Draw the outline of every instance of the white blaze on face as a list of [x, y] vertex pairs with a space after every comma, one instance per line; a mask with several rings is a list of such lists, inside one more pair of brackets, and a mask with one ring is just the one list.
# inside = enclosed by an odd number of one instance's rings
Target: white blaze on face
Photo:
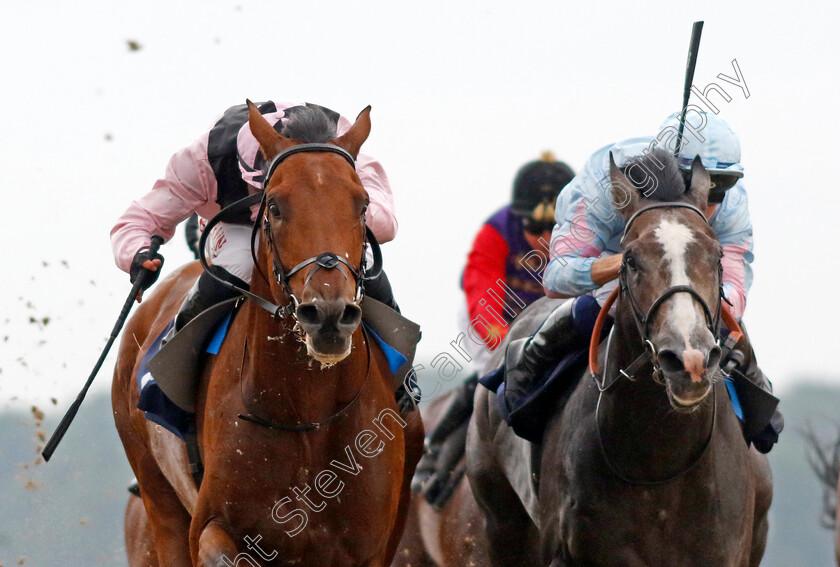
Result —
[[[685, 225], [673, 220], [663, 219], [654, 232], [664, 251], [664, 258], [668, 261], [671, 274], [671, 286], [690, 285], [686, 265], [686, 252], [689, 244], [694, 240], [692, 231]], [[687, 349], [691, 349], [689, 338], [690, 334], [696, 323], [696, 312], [690, 295], [686, 293], [677, 293], [671, 296], [672, 310], [671, 324], [683, 335]]]

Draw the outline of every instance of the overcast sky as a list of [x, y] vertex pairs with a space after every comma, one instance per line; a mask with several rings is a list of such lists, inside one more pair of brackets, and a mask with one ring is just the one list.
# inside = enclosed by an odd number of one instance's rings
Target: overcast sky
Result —
[[[3, 201], [0, 212], [4, 267], [0, 285], [0, 407], [57, 396], [62, 412], [86, 378], [131, 286], [113, 262], [108, 231], [131, 200], [149, 190], [173, 152], [190, 142], [226, 108], [250, 98], [317, 102], [351, 117], [371, 103], [373, 127], [366, 149], [381, 159], [391, 179], [401, 229], [396, 241], [384, 247], [386, 267], [404, 312], [422, 324], [424, 335], [419, 362], [426, 363], [457, 335], [457, 311], [462, 302], [458, 280], [471, 240], [485, 218], [507, 202], [516, 168], [548, 148], [578, 171], [590, 153], [609, 142], [653, 132], [665, 116], [679, 108], [691, 22], [706, 20], [694, 84], [720, 83], [733, 99], [718, 108], [740, 136], [755, 235], [755, 279], [745, 316], [763, 369], [782, 391], [805, 376], [840, 382], [833, 359], [838, 311], [836, 254], [840, 201], [837, 178], [838, 21], [840, 4], [775, 2], [676, 4], [521, 2], [498, 1], [352, 2], [171, 1], [109, 2], [7, 2], [0, 20], [0, 116], [4, 137], [0, 159]], [[190, 258], [180, 234], [163, 249], [166, 273]], [[751, 95], [716, 79], [719, 73], [734, 76], [732, 60], [736, 59]], [[113, 355], [104, 367], [95, 389], [109, 389]]]

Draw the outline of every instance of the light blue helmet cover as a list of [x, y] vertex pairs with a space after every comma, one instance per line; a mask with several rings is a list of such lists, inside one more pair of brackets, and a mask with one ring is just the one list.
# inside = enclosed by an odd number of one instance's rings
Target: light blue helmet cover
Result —
[[[743, 168], [740, 163], [741, 153], [739, 140], [730, 126], [722, 119], [713, 114], [691, 109], [687, 112], [679, 159], [683, 168], [690, 169], [694, 157], [699, 155], [704, 166], [710, 174], [725, 174], [743, 178]], [[676, 133], [679, 126], [680, 112], [674, 112], [660, 125], [657, 138], [665, 143], [658, 146], [672, 153], [676, 143]]]

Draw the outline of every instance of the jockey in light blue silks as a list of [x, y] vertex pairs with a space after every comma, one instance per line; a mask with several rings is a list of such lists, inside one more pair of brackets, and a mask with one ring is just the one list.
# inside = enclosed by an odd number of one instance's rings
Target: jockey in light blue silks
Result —
[[[543, 283], [549, 297], [576, 297], [553, 311], [533, 337], [513, 341], [506, 352], [505, 399], [510, 410], [515, 411], [517, 402], [530, 390], [533, 376], [538, 376], [570, 349], [585, 345], [590, 333], [594, 315], [617, 285], [617, 279], [622, 257], [620, 242], [625, 221], [613, 202], [610, 178], [610, 153], [619, 169], [627, 166], [632, 160], [658, 148], [674, 154], [680, 114], [674, 113], [661, 125], [657, 135], [630, 139], [601, 148], [590, 157], [583, 168], [558, 197], [551, 243], [551, 259], [544, 273]], [[752, 282], [753, 240], [738, 139], [727, 123], [715, 115], [696, 113], [687, 119], [679, 157], [682, 167], [689, 172], [695, 155], [699, 155], [711, 178], [711, 184], [706, 215], [723, 248], [723, 291], [734, 317], [741, 318], [746, 306], [746, 297]], [[751, 381], [770, 393], [771, 384], [757, 366], [747, 338], [737, 347], [740, 356], [738, 369]], [[773, 447], [783, 426], [782, 417], [778, 410], [761, 434], [751, 440], [758, 450], [765, 453]]]

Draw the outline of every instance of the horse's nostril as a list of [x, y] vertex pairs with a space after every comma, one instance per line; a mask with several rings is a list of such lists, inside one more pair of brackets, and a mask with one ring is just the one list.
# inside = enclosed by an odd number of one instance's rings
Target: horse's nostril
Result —
[[663, 350], [658, 353], [658, 362], [663, 371], [676, 373], [685, 370], [684, 365], [680, 357], [674, 352], [670, 350]]
[[312, 304], [302, 304], [297, 307], [296, 312], [297, 318], [303, 325], [318, 325], [320, 322], [320, 317], [317, 308]]
[[361, 308], [354, 304], [349, 304], [345, 306], [339, 322], [342, 325], [354, 325], [358, 323], [362, 315]]
[[708, 354], [705, 367], [708, 368], [716, 369], [719, 365], [722, 354], [720, 347], [714, 345], [710, 350]]

